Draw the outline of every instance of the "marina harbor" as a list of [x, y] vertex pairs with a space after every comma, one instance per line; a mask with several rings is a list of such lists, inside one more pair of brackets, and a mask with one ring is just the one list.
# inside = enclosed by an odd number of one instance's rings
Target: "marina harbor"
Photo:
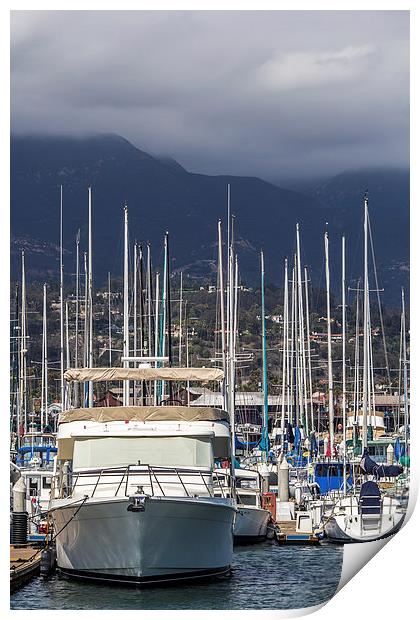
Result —
[[[364, 196], [364, 285], [356, 290], [355, 334], [349, 354], [345, 240], [342, 236], [342, 292], [340, 394], [334, 394], [328, 232], [324, 233], [326, 325], [325, 398], [315, 394], [316, 372], [312, 348], [307, 274], [302, 276], [300, 226], [296, 224], [296, 251], [291, 262], [285, 259], [283, 301], [279, 339], [281, 389], [277, 396], [269, 395], [264, 253], [260, 254], [260, 392], [240, 391], [241, 367], [254, 356], [240, 347], [240, 283], [228, 184], [227, 257], [221, 221], [217, 224], [218, 260], [215, 307], [215, 352], [205, 365], [191, 365], [182, 276], [177, 300], [178, 317], [173, 319], [173, 284], [170, 271], [169, 234], [165, 234], [163, 276], [152, 272], [149, 246], [144, 269], [142, 252], [134, 244], [134, 259], [130, 268], [128, 206], [123, 209], [124, 242], [123, 323], [120, 365], [114, 365], [110, 279], [108, 283], [108, 366], [95, 364], [93, 319], [92, 244], [88, 245], [84, 297], [81, 292], [78, 263], [75, 294], [74, 336], [70, 338], [69, 304], [65, 297], [62, 265], [60, 269], [60, 400], [52, 403], [48, 352], [47, 285], [43, 286], [41, 383], [39, 407], [30, 410], [28, 388], [28, 343], [25, 256], [22, 252], [20, 294], [15, 312], [19, 333], [13, 367], [16, 390], [11, 419], [11, 591], [34, 591], [28, 583], [34, 578], [40, 591], [66, 579], [86, 584], [82, 587], [188, 588], [228, 580], [227, 593], [235, 589], [242, 562], [250, 562], [307, 556], [316, 563], [317, 554], [335, 557], [337, 585], [340, 573], [342, 544], [380, 540], [396, 533], [403, 523], [408, 501], [410, 453], [407, 338], [403, 288], [402, 295], [399, 384], [393, 416], [376, 409], [369, 284], [370, 230], [368, 195]], [[88, 190], [89, 241], [92, 237], [92, 190]], [[11, 602], [19, 608], [22, 600], [16, 593]], [[63, 223], [63, 192], [60, 188], [60, 210]]]
[[[404, 601], [413, 602], [410, 569], [400, 557], [416, 537], [406, 527], [413, 505], [411, 402], [415, 402], [411, 381], [412, 342], [410, 201], [413, 181], [410, 164], [410, 10], [274, 7], [214, 7], [144, 6], [80, 10], [59, 6], [10, 10], [10, 186], [9, 277], [10, 395], [8, 416], [10, 595], [8, 611], [67, 613], [71, 610], [160, 612], [216, 610], [258, 610], [296, 616], [319, 611], [339, 592], [326, 615], [396, 615], [404, 603], [399, 590], [383, 591], [383, 573], [404, 572]], [[391, 541], [382, 559], [349, 587], [348, 581]]]

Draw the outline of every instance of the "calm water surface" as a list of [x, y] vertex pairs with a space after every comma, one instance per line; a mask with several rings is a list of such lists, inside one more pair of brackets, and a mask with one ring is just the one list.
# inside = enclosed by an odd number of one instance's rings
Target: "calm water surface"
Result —
[[142, 589], [86, 584], [65, 579], [57, 575], [48, 581], [36, 578], [11, 596], [11, 609], [222, 609], [281, 609], [307, 607], [324, 602], [333, 596], [341, 576], [342, 548], [329, 545], [317, 547], [282, 547], [268, 542], [258, 545], [235, 547], [232, 577], [210, 583], [148, 589]]

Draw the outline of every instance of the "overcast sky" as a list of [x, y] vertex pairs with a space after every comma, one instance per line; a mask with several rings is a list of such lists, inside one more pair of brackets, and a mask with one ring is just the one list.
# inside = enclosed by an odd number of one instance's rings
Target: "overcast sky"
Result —
[[12, 13], [11, 41], [12, 131], [23, 133], [46, 132], [51, 133], [112, 132], [120, 134], [150, 153], [171, 155], [188, 169], [194, 172], [257, 175], [268, 178], [333, 174], [343, 169], [372, 165], [408, 165], [409, 141], [409, 12], [383, 11], [324, 11], [230, 12], [22, 11]]

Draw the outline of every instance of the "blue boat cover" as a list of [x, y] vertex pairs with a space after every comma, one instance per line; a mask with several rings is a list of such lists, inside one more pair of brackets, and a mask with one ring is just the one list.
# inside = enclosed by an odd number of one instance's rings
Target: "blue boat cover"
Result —
[[360, 464], [360, 468], [363, 474], [372, 475], [377, 479], [384, 477], [395, 477], [399, 475], [403, 472], [403, 468], [399, 465], [379, 465], [369, 456], [367, 448], [365, 448], [362, 457]]
[[52, 446], [44, 446], [40, 445], [42, 446], [24, 446], [20, 447], [17, 451], [19, 454], [23, 454], [39, 452], [39, 453], [48, 452], [57, 453], [58, 449], [56, 447]]
[[372, 481], [367, 481], [362, 484], [359, 497], [359, 508], [360, 514], [380, 514], [381, 494], [378, 486], [376, 482]]
[[394, 452], [395, 460], [398, 462], [400, 460], [401, 452], [401, 447], [400, 440], [398, 437], [397, 439], [394, 446]]
[[[343, 487], [344, 479], [344, 464], [337, 461], [333, 461], [331, 462], [319, 462], [314, 464], [314, 480], [319, 485], [322, 496], [332, 490], [339, 490]], [[348, 487], [353, 486], [353, 479], [349, 465], [347, 463], [346, 470], [346, 482]]]
[[240, 440], [235, 436], [235, 448], [238, 449], [244, 449], [257, 446], [259, 443], [259, 439], [258, 441], [248, 442], [244, 442]]
[[298, 450], [300, 446], [301, 438], [301, 434], [300, 430], [298, 426], [296, 426], [294, 432], [294, 446], [296, 450]]

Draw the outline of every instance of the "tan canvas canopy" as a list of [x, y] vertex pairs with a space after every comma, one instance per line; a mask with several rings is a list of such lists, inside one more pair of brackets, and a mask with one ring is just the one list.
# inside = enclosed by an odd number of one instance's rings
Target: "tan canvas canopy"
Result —
[[64, 373], [64, 377], [67, 382], [86, 381], [94, 381], [98, 382], [132, 380], [139, 381], [144, 380], [148, 381], [151, 380], [196, 381], [205, 383], [211, 381], [222, 381], [224, 377], [223, 371], [216, 368], [151, 368], [147, 367], [135, 368], [130, 368], [107, 367], [103, 368], [70, 368]]
[[59, 424], [68, 422], [79, 421], [109, 422], [114, 421], [184, 421], [188, 422], [197, 421], [228, 421], [229, 417], [228, 413], [221, 409], [217, 409], [208, 407], [198, 407], [192, 408], [184, 406], [132, 406], [128, 407], [121, 406], [117, 407], [108, 407], [78, 408], [62, 412], [59, 417]]
[[[205, 407], [192, 408], [180, 406], [172, 406], [162, 407], [145, 406], [141, 407], [108, 407], [82, 408], [65, 411], [59, 415], [59, 424], [81, 421], [89, 421], [101, 423], [116, 421], [168, 421], [185, 422], [206, 421], [215, 422], [219, 421], [228, 422], [228, 413], [220, 409]], [[58, 460], [72, 459], [75, 437], [71, 434], [66, 437], [58, 438]], [[216, 436], [213, 440], [214, 456], [224, 458], [230, 455], [230, 445], [229, 435], [225, 436]], [[89, 429], [83, 430], [83, 435], [87, 436]]]

